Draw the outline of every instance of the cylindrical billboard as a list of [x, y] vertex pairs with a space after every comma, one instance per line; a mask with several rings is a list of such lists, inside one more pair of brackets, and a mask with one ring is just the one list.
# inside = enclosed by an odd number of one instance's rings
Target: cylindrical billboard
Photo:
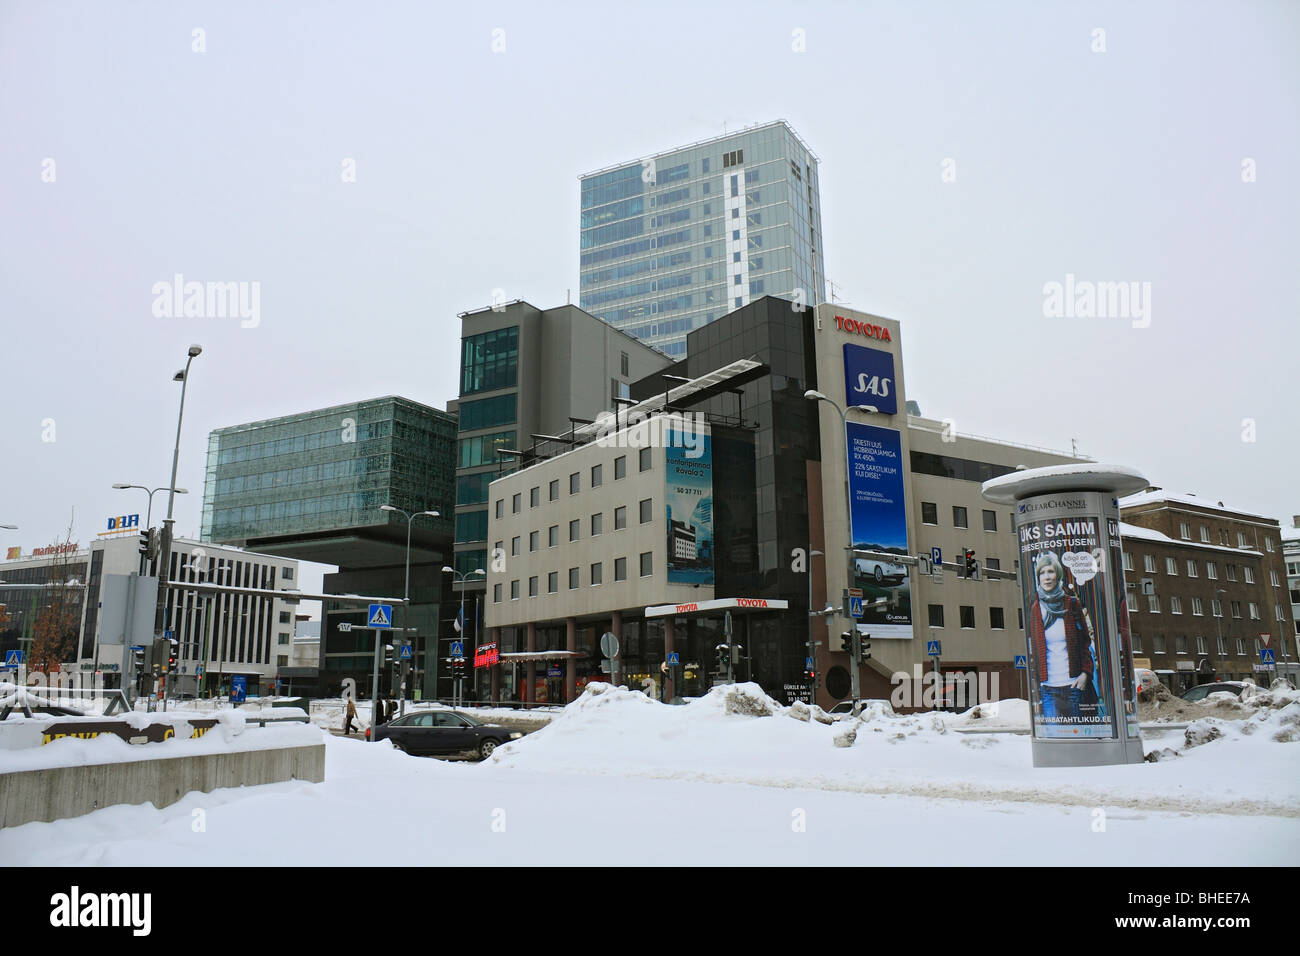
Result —
[[[1014, 500], [1024, 627], [1027, 646], [1033, 756], [1035, 766], [1069, 766], [1140, 762], [1143, 758], [1137, 715], [1136, 690], [1122, 566], [1117, 498], [1112, 490], [1069, 490], [1056, 474], [1045, 490], [1030, 471], [996, 480], [1005, 487], [984, 490], [990, 500]], [[1006, 496], [1006, 486], [1018, 485], [1019, 494]]]

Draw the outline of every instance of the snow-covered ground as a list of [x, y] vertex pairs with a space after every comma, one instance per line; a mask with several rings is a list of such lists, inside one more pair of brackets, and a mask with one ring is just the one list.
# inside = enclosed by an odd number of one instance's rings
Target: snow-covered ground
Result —
[[718, 689], [687, 706], [668, 707], [635, 692], [596, 684], [543, 728], [506, 746], [482, 764], [409, 757], [388, 747], [322, 734], [327, 746], [326, 780], [191, 794], [169, 808], [114, 806], [77, 819], [0, 830], [0, 860], [49, 865], [470, 864], [593, 864], [919, 865], [950, 864], [1189, 865], [1206, 863], [1205, 846], [1239, 848], [1251, 862], [1282, 865], [1300, 860], [1300, 694], [1276, 692], [1256, 698], [1244, 719], [1206, 718], [1146, 741], [1160, 759], [1138, 765], [1081, 769], [1034, 769], [1028, 737], [1007, 733], [959, 734], [958, 728], [1012, 726], [1022, 721], [1023, 701], [981, 706], [981, 714], [896, 716], [872, 711], [861, 721], [820, 722], [816, 710], [779, 707], [752, 684]]

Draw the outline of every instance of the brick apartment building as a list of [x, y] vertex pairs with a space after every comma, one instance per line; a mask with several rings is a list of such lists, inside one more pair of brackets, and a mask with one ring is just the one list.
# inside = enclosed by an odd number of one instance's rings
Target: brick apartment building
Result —
[[[1154, 489], [1121, 500], [1121, 530], [1135, 665], [1152, 669], [1176, 693], [1207, 681], [1250, 678], [1264, 686], [1296, 661], [1295, 628], [1289, 599], [1280, 522], [1188, 494], [1173, 494]], [[1276, 653], [1276, 670], [1261, 664], [1260, 651], [1267, 644]]]

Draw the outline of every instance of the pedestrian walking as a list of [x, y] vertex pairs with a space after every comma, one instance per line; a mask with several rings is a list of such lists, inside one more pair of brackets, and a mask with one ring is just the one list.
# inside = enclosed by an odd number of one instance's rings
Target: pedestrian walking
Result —
[[385, 722], [385, 706], [382, 698], [376, 698], [374, 701], [374, 709], [373, 724], [377, 726]]
[[357, 711], [353, 699], [348, 697], [346, 703], [346, 715], [344, 729], [345, 735], [350, 735], [353, 721], [357, 719]]

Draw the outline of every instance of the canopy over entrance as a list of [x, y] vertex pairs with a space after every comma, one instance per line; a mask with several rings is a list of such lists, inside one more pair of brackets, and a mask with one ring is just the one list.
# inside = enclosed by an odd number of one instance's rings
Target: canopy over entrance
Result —
[[646, 618], [672, 616], [679, 616], [721, 610], [751, 611], [774, 610], [786, 610], [789, 606], [788, 601], [780, 599], [734, 597], [671, 605], [647, 606], [644, 613]]

